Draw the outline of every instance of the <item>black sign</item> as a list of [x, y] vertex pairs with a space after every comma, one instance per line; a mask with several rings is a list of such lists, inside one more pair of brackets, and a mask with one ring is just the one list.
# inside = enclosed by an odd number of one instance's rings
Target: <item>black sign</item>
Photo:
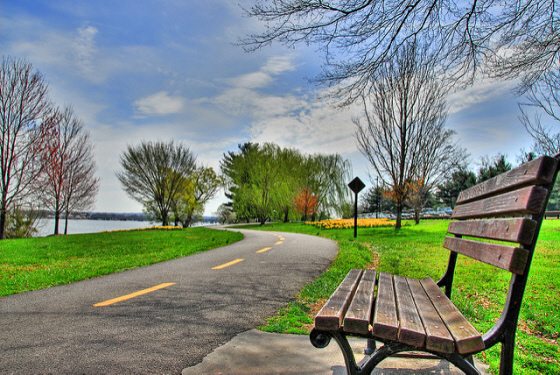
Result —
[[357, 177], [356, 176], [348, 185], [349, 187], [353, 192], [357, 194], [359, 192], [365, 187], [365, 184]]

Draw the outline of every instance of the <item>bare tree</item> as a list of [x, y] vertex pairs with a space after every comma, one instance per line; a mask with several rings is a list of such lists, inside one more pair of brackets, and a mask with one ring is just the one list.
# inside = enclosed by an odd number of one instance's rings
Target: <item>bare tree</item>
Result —
[[64, 234], [68, 234], [68, 220], [70, 213], [89, 209], [94, 205], [96, 196], [99, 189], [99, 178], [95, 177], [96, 167], [93, 150], [93, 146], [88, 132], [84, 130], [82, 123], [74, 117], [71, 121], [76, 128], [74, 137], [69, 140], [67, 150], [67, 164], [65, 169], [66, 177], [66, 182], [63, 193], [64, 218], [65, 222], [64, 229]]
[[42, 189], [41, 197], [44, 207], [54, 212], [54, 234], [59, 235], [59, 221], [64, 214], [65, 226], [64, 233], [67, 234], [68, 220], [69, 213], [79, 209], [88, 209], [93, 205], [100, 181], [95, 176], [95, 163], [93, 157], [93, 150], [89, 136], [85, 130], [82, 123], [76, 116], [72, 108], [68, 107], [63, 111], [57, 111], [55, 125], [51, 130], [51, 134], [46, 141], [46, 146], [43, 151], [42, 156], [44, 167], [40, 185]]
[[379, 69], [381, 78], [372, 83], [371, 97], [362, 97], [364, 112], [364, 123], [359, 119], [353, 120], [357, 126], [357, 138], [360, 151], [368, 160], [383, 183], [390, 188], [397, 213], [396, 230], [401, 227], [402, 212], [405, 201], [409, 195], [411, 184], [420, 180], [424, 182], [438, 180], [439, 167], [445, 163], [446, 149], [451, 146], [450, 141], [451, 132], [443, 127], [447, 112], [445, 100], [445, 92], [440, 82], [436, 80], [434, 72], [422, 62], [423, 52], [412, 42], [407, 48], [395, 56], [394, 61], [384, 64]]
[[123, 170], [116, 173], [125, 190], [132, 198], [143, 204], [146, 210], [151, 213], [165, 225], [169, 225], [169, 214], [175, 198], [185, 184], [185, 180], [192, 174], [196, 167], [194, 155], [189, 149], [181, 144], [158, 142], [143, 142], [136, 147], [128, 146], [126, 151], [121, 156], [121, 165]]
[[524, 83], [531, 84], [541, 78], [544, 72], [556, 69], [560, 54], [560, 34], [558, 30], [558, 15], [556, 1], [507, 1], [485, 0], [456, 1], [448, 0], [391, 0], [383, 1], [361, 0], [255, 0], [254, 5], [245, 11], [265, 24], [265, 30], [261, 33], [250, 35], [241, 42], [247, 50], [255, 50], [277, 41], [289, 46], [301, 43], [318, 45], [325, 52], [325, 73], [320, 77], [321, 81], [333, 84], [342, 84], [342, 93], [348, 102], [357, 99], [369, 89], [370, 83], [376, 80], [382, 66], [393, 59], [412, 39], [430, 46], [431, 63], [442, 73], [453, 79], [464, 78], [468, 81], [473, 79], [478, 72], [488, 71], [486, 63], [491, 64], [493, 73], [499, 76], [516, 77], [522, 75]]
[[527, 101], [519, 103], [520, 114], [519, 119], [532, 137], [535, 143], [533, 148], [539, 154], [556, 155], [560, 150], [560, 132], [552, 126], [545, 125], [541, 121], [541, 114], [545, 114], [547, 119], [550, 120], [558, 126], [560, 123], [560, 72], [551, 72], [546, 75], [546, 79], [539, 82], [529, 88], [525, 96]]
[[409, 193], [407, 199], [407, 203], [414, 211], [414, 219], [417, 225], [420, 220], [420, 215], [422, 210], [425, 206], [430, 194], [438, 184], [442, 184], [461, 163], [468, 158], [468, 153], [456, 145], [452, 140], [455, 132], [444, 127], [446, 117], [444, 111], [441, 116], [435, 121], [426, 123], [424, 128], [421, 132], [423, 136], [418, 140], [420, 153], [418, 155], [415, 175], [415, 179], [409, 182]]
[[4, 57], [0, 69], [0, 145], [1, 149], [0, 166], [0, 239], [4, 239], [7, 211], [12, 205], [19, 205], [23, 199], [30, 196], [35, 183], [43, 168], [40, 157], [46, 140], [50, 134], [50, 130], [54, 124], [54, 119], [50, 111], [50, 107], [47, 97], [47, 85], [39, 72], [35, 71], [30, 63], [9, 57]]

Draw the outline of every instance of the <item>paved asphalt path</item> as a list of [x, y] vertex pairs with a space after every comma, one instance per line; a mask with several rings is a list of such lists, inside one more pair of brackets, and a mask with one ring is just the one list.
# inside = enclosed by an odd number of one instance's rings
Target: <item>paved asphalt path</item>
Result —
[[[178, 374], [185, 368], [201, 362], [204, 356], [236, 335], [256, 326], [295, 296], [302, 286], [321, 273], [336, 255], [336, 244], [329, 240], [305, 235], [241, 230], [246, 239], [232, 245], [139, 269], [38, 291], [0, 298], [0, 373], [33, 374], [45, 373], [60, 374]], [[164, 283], [177, 283], [166, 288], [106, 307], [92, 307], [96, 303], [155, 286]], [[219, 270], [210, 269], [239, 258], [244, 261]], [[266, 247], [271, 247], [269, 251], [256, 252]]]

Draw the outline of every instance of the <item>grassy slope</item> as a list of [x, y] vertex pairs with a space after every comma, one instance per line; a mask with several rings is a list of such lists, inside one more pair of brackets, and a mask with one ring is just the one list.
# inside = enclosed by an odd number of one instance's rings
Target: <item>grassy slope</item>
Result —
[[[276, 224], [263, 227], [267, 230], [292, 231], [318, 235], [339, 240], [340, 250], [338, 257], [324, 275], [312, 284], [303, 289], [297, 302], [291, 304], [277, 316], [271, 319], [265, 330], [304, 333], [312, 321], [309, 314], [313, 306], [328, 296], [350, 268], [363, 267], [373, 260], [367, 246], [380, 256], [376, 266], [377, 270], [415, 277], [429, 276], [437, 280], [444, 272], [449, 252], [441, 248], [448, 221], [424, 221], [419, 226], [409, 225], [397, 232], [390, 228], [360, 229], [357, 241], [352, 240], [352, 230], [322, 230], [300, 224]], [[559, 302], [560, 280], [559, 270], [560, 256], [560, 220], [549, 220], [544, 223], [539, 239], [523, 304], [517, 338], [515, 372], [526, 374], [560, 373], [560, 352], [558, 342], [560, 327], [560, 314], [556, 314]], [[497, 318], [505, 299], [505, 291], [509, 282], [509, 273], [461, 256], [458, 263], [453, 300], [473, 324], [482, 332], [488, 330]], [[482, 359], [489, 363], [493, 371], [497, 372], [499, 348], [495, 347], [481, 355]], [[315, 288], [318, 282], [321, 288]]]
[[200, 228], [190, 228], [183, 230], [159, 230], [112, 232], [89, 234], [82, 234], [54, 237], [5, 240], [0, 241], [0, 296], [8, 295], [63, 284], [160, 262], [228, 244], [240, 240], [243, 236], [238, 233]]

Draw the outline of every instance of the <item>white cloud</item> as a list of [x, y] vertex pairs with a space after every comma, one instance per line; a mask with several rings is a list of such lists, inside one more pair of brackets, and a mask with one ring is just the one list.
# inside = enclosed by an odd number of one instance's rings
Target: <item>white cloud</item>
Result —
[[[256, 142], [274, 142], [286, 147], [294, 147], [306, 153], [338, 153], [346, 155], [356, 152], [355, 133], [355, 127], [351, 119], [359, 113], [359, 108], [352, 106], [345, 108], [338, 108], [328, 102], [315, 99], [305, 107], [298, 105], [292, 107], [286, 106], [286, 110], [283, 114], [278, 113], [274, 116], [257, 120], [249, 127], [252, 140]], [[290, 100], [284, 103], [289, 104]]]
[[152, 95], [139, 99], [134, 102], [135, 107], [138, 113], [142, 115], [165, 115], [180, 113], [184, 107], [184, 100], [182, 97], [169, 95], [166, 91], [161, 91]]
[[92, 26], [77, 28], [77, 35], [74, 40], [74, 52], [77, 65], [87, 77], [95, 80], [96, 74], [94, 60], [96, 51], [95, 42], [95, 37], [98, 32], [98, 29]]
[[275, 77], [283, 73], [294, 70], [295, 66], [293, 62], [293, 56], [289, 55], [284, 56], [276, 56], [270, 57], [267, 61], [258, 71], [245, 74], [233, 78], [227, 81], [234, 88], [239, 88], [254, 89], [266, 87], [274, 81]]
[[265, 87], [273, 81], [273, 77], [269, 74], [262, 71], [258, 71], [236, 77], [230, 81], [232, 85], [237, 88], [242, 88], [253, 89]]
[[261, 71], [275, 75], [280, 74], [286, 72], [295, 70], [297, 68], [293, 62], [293, 57], [289, 55], [283, 56], [277, 56], [271, 57], [263, 67]]
[[496, 98], [505, 95], [510, 95], [511, 91], [517, 83], [514, 81], [508, 81], [492, 79], [480, 79], [470, 86], [462, 90], [453, 93], [448, 97], [447, 102], [449, 110], [449, 114], [454, 114], [479, 104]]

